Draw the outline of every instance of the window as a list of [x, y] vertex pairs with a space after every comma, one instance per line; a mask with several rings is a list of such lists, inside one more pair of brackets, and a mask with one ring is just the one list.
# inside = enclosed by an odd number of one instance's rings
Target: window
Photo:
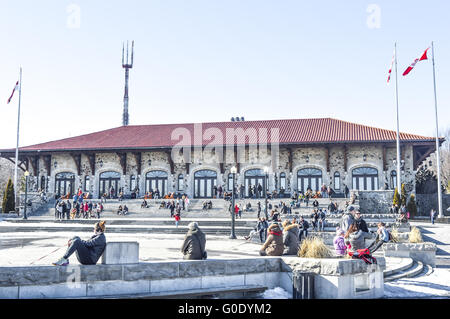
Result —
[[322, 171], [318, 169], [314, 168], [307, 168], [303, 169], [300, 169], [297, 173], [297, 185], [298, 191], [303, 192], [301, 193], [306, 193], [307, 190], [310, 189], [315, 192], [319, 190], [321, 190], [320, 189], [322, 185]]
[[85, 176], [84, 186], [84, 190], [85, 192], [89, 192], [90, 190], [90, 178], [89, 176]]
[[283, 171], [281, 174], [280, 172], [280, 189], [282, 189], [286, 190], [286, 175]]
[[395, 189], [397, 186], [397, 172], [394, 170], [392, 170], [390, 175], [390, 179], [391, 189]]
[[336, 190], [340, 190], [340, 174], [339, 172], [335, 172], [334, 175], [334, 189]]
[[352, 173], [353, 189], [364, 190], [378, 190], [378, 173], [377, 169], [369, 167], [361, 167], [353, 170]]
[[137, 186], [136, 181], [136, 177], [135, 175], [131, 175], [130, 178], [130, 191], [133, 191], [131, 192], [135, 191]]
[[178, 191], [184, 191], [184, 178], [183, 174], [179, 174], [178, 177]]

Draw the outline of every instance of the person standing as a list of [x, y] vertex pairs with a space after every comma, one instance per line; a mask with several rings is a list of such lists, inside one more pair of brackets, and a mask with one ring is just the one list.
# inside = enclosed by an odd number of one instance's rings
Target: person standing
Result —
[[58, 220], [62, 220], [63, 210], [63, 201], [62, 201], [58, 203], [57, 206], [57, 218]]
[[353, 224], [354, 220], [353, 212], [355, 211], [355, 207], [353, 206], [348, 206], [346, 213], [342, 216], [340, 224], [340, 228], [345, 232], [347, 232], [351, 224]]
[[431, 223], [433, 224], [435, 223], [435, 219], [437, 215], [437, 213], [435, 209], [431, 209], [430, 213]]
[[183, 253], [183, 259], [188, 260], [199, 260], [206, 259], [207, 255], [205, 247], [206, 245], [206, 237], [199, 227], [197, 222], [191, 222], [188, 226], [188, 230], [181, 248], [181, 252]]
[[349, 189], [346, 184], [345, 186], [344, 184], [344, 192], [345, 198], [349, 198]]
[[178, 228], [178, 224], [180, 220], [180, 213], [177, 212], [174, 216], [176, 228]]
[[70, 219], [70, 213], [72, 209], [72, 204], [71, 206], [70, 200], [67, 200], [66, 207], [66, 211], [67, 213], [66, 218], [67, 220]]
[[339, 256], [345, 256], [347, 252], [347, 247], [345, 244], [345, 237], [344, 239], [345, 232], [341, 229], [338, 227], [336, 230], [336, 235], [333, 240], [333, 244], [335, 249], [335, 253]]
[[258, 200], [257, 207], [257, 215], [258, 219], [260, 218], [261, 210], [261, 204]]
[[323, 232], [324, 230], [325, 225], [326, 221], [326, 215], [324, 211], [320, 210], [318, 216], [319, 214], [319, 230]]

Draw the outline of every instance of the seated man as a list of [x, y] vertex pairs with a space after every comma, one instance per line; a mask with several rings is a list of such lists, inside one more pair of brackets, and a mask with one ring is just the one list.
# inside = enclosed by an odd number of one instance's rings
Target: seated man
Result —
[[105, 221], [100, 221], [94, 225], [94, 234], [89, 240], [85, 241], [76, 236], [68, 241], [68, 248], [64, 256], [57, 261], [53, 263], [53, 265], [60, 266], [67, 266], [69, 263], [69, 258], [75, 251], [78, 260], [81, 264], [86, 265], [95, 265], [103, 253], [106, 246], [106, 239], [104, 234], [105, 228]]
[[121, 205], [120, 205], [117, 212], [118, 215], [122, 215], [123, 213], [123, 209]]

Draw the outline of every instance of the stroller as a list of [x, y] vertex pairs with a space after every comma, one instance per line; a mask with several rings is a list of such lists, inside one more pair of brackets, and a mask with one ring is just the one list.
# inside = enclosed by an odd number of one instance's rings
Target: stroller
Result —
[[372, 256], [369, 249], [365, 248], [363, 249], [359, 249], [355, 252], [351, 252], [351, 250], [348, 254], [353, 258], [351, 259], [361, 259], [367, 264], [377, 264], [377, 262], [376, 258]]

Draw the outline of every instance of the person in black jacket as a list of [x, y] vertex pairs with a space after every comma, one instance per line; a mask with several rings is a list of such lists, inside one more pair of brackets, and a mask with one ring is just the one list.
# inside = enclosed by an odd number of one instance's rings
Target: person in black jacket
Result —
[[197, 222], [191, 222], [188, 226], [188, 230], [181, 248], [181, 252], [183, 253], [183, 259], [188, 260], [199, 260], [206, 259], [207, 255], [205, 247], [206, 245], [206, 237], [204, 233], [200, 229]]
[[103, 253], [106, 246], [106, 238], [104, 234], [105, 228], [105, 221], [100, 221], [94, 225], [94, 235], [90, 239], [86, 241], [80, 239], [77, 235], [68, 241], [68, 248], [64, 256], [57, 261], [53, 263], [53, 265], [60, 266], [67, 266], [69, 263], [69, 257], [74, 253], [76, 253], [77, 258], [80, 263], [84, 265], [95, 265]]
[[355, 213], [355, 222], [358, 230], [362, 230], [364, 232], [369, 233], [369, 230], [365, 221], [361, 216], [361, 213], [357, 210]]

